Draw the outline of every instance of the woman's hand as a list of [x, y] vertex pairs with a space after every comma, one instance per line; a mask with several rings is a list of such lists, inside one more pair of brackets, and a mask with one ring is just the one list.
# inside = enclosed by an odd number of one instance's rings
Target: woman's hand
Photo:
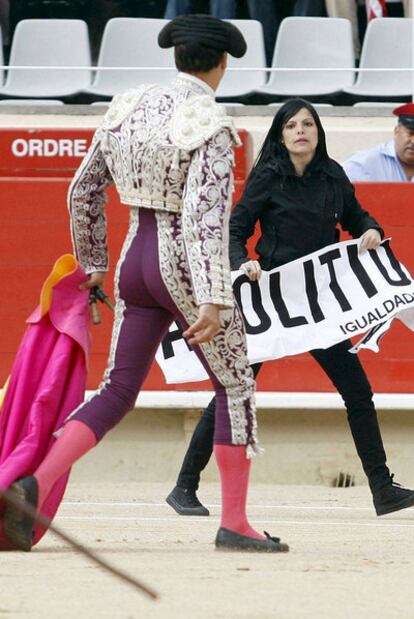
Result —
[[372, 249], [376, 249], [381, 243], [382, 239], [380, 234], [377, 229], [368, 229], [360, 238], [359, 253], [363, 253], [368, 250]]
[[88, 280], [82, 283], [79, 287], [80, 290], [84, 290], [92, 288], [96, 286], [102, 288], [103, 288], [104, 281], [106, 273], [104, 272], [94, 272], [89, 275], [89, 276]]
[[252, 260], [244, 263], [240, 266], [240, 270], [241, 270], [246, 274], [250, 281], [257, 281], [260, 279], [262, 272], [259, 262], [255, 260]]

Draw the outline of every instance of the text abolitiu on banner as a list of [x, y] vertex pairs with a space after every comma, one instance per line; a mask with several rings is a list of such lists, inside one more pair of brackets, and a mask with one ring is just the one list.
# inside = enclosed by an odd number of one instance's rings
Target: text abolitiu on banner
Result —
[[[378, 351], [379, 339], [390, 326], [393, 319], [398, 318], [414, 331], [414, 281], [406, 268], [395, 256], [390, 245], [390, 239], [385, 239], [379, 248], [359, 254], [357, 240], [347, 241], [331, 245], [280, 267], [263, 273], [259, 282], [251, 282], [242, 271], [232, 272], [233, 288], [236, 300], [242, 311], [246, 330], [249, 360], [254, 363], [296, 354], [319, 348], [327, 348], [352, 336], [366, 334], [352, 349], [356, 353], [362, 346]], [[180, 325], [174, 323], [157, 352], [156, 358], [168, 383], [189, 382], [209, 378], [200, 362], [183, 337]]]

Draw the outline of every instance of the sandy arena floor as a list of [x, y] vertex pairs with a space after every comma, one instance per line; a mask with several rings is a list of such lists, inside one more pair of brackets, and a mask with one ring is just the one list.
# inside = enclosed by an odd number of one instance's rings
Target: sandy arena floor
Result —
[[0, 619], [84, 618], [115, 619], [375, 619], [413, 619], [414, 612], [414, 510], [407, 510], [379, 519], [373, 513], [367, 487], [343, 489], [302, 486], [254, 486], [250, 493], [250, 517], [254, 524], [289, 542], [292, 551], [285, 555], [254, 555], [243, 553], [219, 553], [214, 550], [213, 542], [219, 519], [217, 484], [204, 484], [199, 497], [212, 509], [210, 518], [180, 518], [163, 501], [171, 486], [164, 484], [104, 484], [92, 486], [71, 483], [55, 523], [118, 566], [143, 580], [159, 592], [160, 601], [152, 602], [90, 563], [49, 533], [31, 553], [0, 553]]

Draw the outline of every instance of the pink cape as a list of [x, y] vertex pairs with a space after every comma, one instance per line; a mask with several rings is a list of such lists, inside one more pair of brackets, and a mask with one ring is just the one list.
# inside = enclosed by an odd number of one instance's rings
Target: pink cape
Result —
[[[87, 278], [72, 255], [66, 255], [59, 258], [42, 288], [40, 304], [27, 320], [28, 325], [18, 351], [0, 410], [0, 488], [7, 488], [18, 478], [32, 474], [55, 442], [54, 432], [60, 428], [67, 417], [84, 399], [90, 341], [88, 299], [89, 291], [80, 291], [78, 287]], [[69, 476], [69, 472], [57, 481], [45, 502], [41, 511], [49, 518], [53, 518], [62, 499]], [[0, 551], [12, 548], [4, 537], [0, 521]], [[46, 531], [36, 524], [33, 544], [37, 543]], [[0, 504], [0, 518], [5, 506]]]

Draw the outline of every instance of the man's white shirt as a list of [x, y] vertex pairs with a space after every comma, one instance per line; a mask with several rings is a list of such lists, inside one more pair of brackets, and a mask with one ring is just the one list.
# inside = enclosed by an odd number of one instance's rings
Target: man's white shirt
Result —
[[[351, 155], [342, 165], [347, 175], [351, 182], [409, 182], [405, 174], [402, 166], [396, 154], [394, 139], [374, 147], [370, 149], [358, 151]], [[414, 176], [410, 181], [414, 182]]]

